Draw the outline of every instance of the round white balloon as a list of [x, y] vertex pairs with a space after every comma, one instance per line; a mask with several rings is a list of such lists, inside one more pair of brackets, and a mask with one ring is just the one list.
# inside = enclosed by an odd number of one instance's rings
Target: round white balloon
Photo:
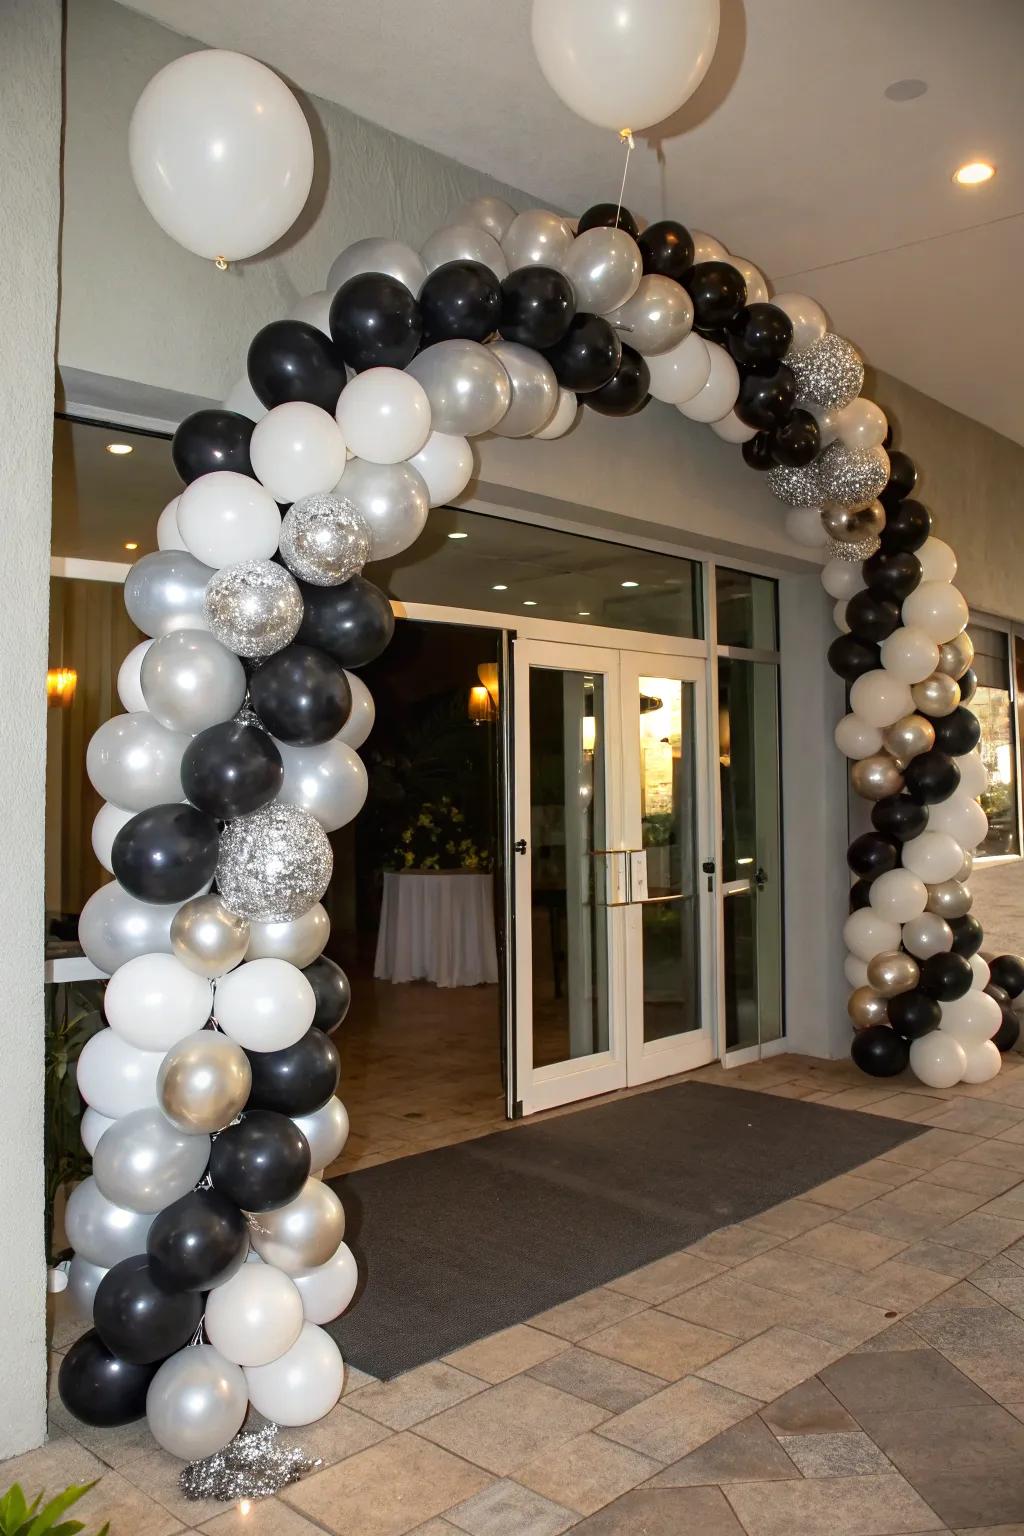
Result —
[[219, 1026], [247, 1051], [277, 1051], [295, 1044], [312, 1025], [316, 1004], [313, 988], [299, 969], [284, 960], [269, 958], [247, 961], [216, 982], [214, 1012]]
[[978, 847], [984, 840], [988, 832], [988, 818], [979, 803], [962, 789], [945, 800], [929, 807], [928, 830], [935, 832], [946, 832], [964, 849], [970, 851]]
[[880, 651], [883, 668], [899, 680], [911, 685], [921, 682], [937, 669], [939, 658], [938, 645], [923, 630], [901, 626], [881, 642]]
[[431, 507], [444, 505], [462, 494], [472, 477], [474, 469], [473, 451], [466, 437], [432, 431], [423, 446], [410, 460], [411, 465], [422, 477], [427, 487]]
[[860, 760], [878, 754], [882, 749], [882, 733], [881, 729], [862, 720], [856, 715], [851, 713], [844, 716], [835, 727], [834, 737], [837, 747], [850, 760]]
[[711, 352], [708, 344], [696, 332], [691, 332], [676, 346], [664, 353], [647, 359], [650, 376], [650, 392], [653, 398], [668, 404], [681, 405], [695, 398], [707, 383], [711, 372]]
[[960, 591], [946, 581], [923, 581], [903, 600], [902, 615], [904, 624], [923, 631], [938, 644], [949, 642], [961, 634], [968, 622], [969, 612], [967, 604]]
[[84, 1110], [80, 1124], [80, 1133], [83, 1145], [90, 1158], [94, 1154], [97, 1146], [105, 1131], [117, 1122], [113, 1119], [101, 1114], [90, 1106]]
[[202, 1029], [209, 1019], [212, 1006], [212, 989], [209, 980], [186, 967], [173, 954], [153, 953], [131, 958], [109, 979], [104, 998], [104, 1011], [108, 1024], [120, 1037], [143, 1052], [165, 1052], [185, 1036]]
[[928, 891], [922, 880], [906, 868], [898, 868], [881, 873], [870, 885], [870, 904], [873, 911], [893, 923], [902, 924], [919, 916], [924, 912], [928, 899]]
[[358, 1271], [355, 1258], [347, 1245], [343, 1241], [327, 1264], [297, 1272], [292, 1278], [299, 1291], [306, 1320], [314, 1324], [327, 1324], [346, 1310], [354, 1296], [358, 1283]]
[[964, 849], [949, 833], [929, 830], [903, 844], [902, 855], [903, 865], [917, 875], [929, 886], [955, 878], [963, 863]]
[[849, 954], [844, 959], [844, 973], [848, 983], [853, 990], [868, 985], [867, 968], [867, 963], [857, 955]]
[[147, 639], [138, 643], [128, 652], [120, 666], [117, 679], [117, 692], [124, 709], [129, 712], [145, 712], [146, 705], [141, 686], [141, 664], [148, 650], [154, 643], [154, 639]]
[[346, 676], [351, 690], [352, 702], [349, 717], [335, 739], [356, 750], [364, 744], [373, 728], [375, 717], [375, 708], [372, 696], [366, 684], [357, 673], [346, 671]]
[[558, 401], [553, 415], [547, 423], [531, 435], [537, 440], [555, 440], [564, 436], [575, 425], [580, 413], [580, 403], [574, 391], [559, 387]]
[[157, 545], [159, 550], [186, 550], [177, 521], [177, 508], [181, 496], [176, 496], [163, 508], [157, 523]]
[[[822, 568], [821, 577], [822, 586], [829, 595], [838, 600], [847, 600], [863, 589], [864, 585], [861, 563], [833, 558], [826, 562]], [[815, 516], [820, 524], [821, 512], [818, 508], [801, 509]]]
[[1002, 1063], [1000, 1052], [992, 1040], [964, 1047], [965, 1065], [961, 1081], [975, 1086], [989, 1081], [1000, 1073]]
[[966, 1056], [963, 1048], [957, 1040], [940, 1030], [933, 1030], [910, 1044], [909, 1064], [916, 1077], [927, 1086], [938, 1088], [949, 1088], [962, 1080], [966, 1066]]
[[[331, 414], [317, 405], [303, 401], [290, 401], [274, 407], [255, 425], [250, 444], [250, 456], [254, 473], [275, 503], [291, 503], [306, 496], [332, 491], [341, 479], [346, 465], [346, 442], [337, 422]], [[260, 557], [236, 554], [235, 559]]]
[[828, 327], [828, 321], [825, 312], [817, 302], [805, 295], [794, 293], [775, 294], [771, 302], [786, 313], [793, 326], [793, 336], [787, 355], [795, 357], [808, 350], [824, 337]]
[[294, 1281], [280, 1270], [265, 1264], [244, 1265], [227, 1282], [208, 1293], [203, 1326], [209, 1341], [227, 1360], [244, 1367], [263, 1366], [277, 1359], [293, 1346], [301, 1333], [304, 1320], [303, 1301]]
[[365, 370], [348, 383], [339, 398], [336, 410], [337, 421], [346, 443], [356, 457], [378, 464], [394, 464], [411, 458], [424, 447], [430, 434], [431, 414], [428, 398], [421, 384], [408, 373], [399, 369], [381, 367]]
[[1002, 1012], [996, 1000], [985, 992], [972, 987], [964, 996], [941, 1005], [942, 1016], [940, 1029], [960, 1041], [965, 1048], [990, 1040], [998, 1031], [1002, 1022]]
[[921, 582], [934, 582], [951, 584], [956, 577], [958, 566], [957, 558], [952, 548], [942, 540], [931, 535], [916, 552], [916, 556], [921, 566]]
[[712, 342], [706, 342], [710, 362], [708, 378], [699, 392], [688, 400], [678, 403], [676, 408], [691, 421], [708, 423], [720, 421], [723, 416], [732, 411], [739, 391], [739, 374], [736, 364], [726, 349]]
[[866, 963], [879, 954], [897, 950], [900, 946], [901, 937], [899, 924], [880, 916], [868, 906], [850, 914], [844, 926], [844, 939], [848, 950]]
[[246, 1368], [245, 1374], [249, 1397], [253, 1407], [266, 1419], [281, 1425], [294, 1427], [314, 1422], [323, 1417], [335, 1406], [341, 1394], [344, 1370], [341, 1354], [332, 1337], [314, 1324], [307, 1322], [303, 1326], [298, 1339], [280, 1358], [268, 1364]]
[[[820, 508], [790, 508], [787, 512], [785, 520], [786, 533], [794, 542], [808, 548], [818, 549], [823, 548], [828, 544], [828, 536], [821, 522]], [[716, 430], [720, 424], [714, 424], [712, 430]], [[842, 565], [850, 562], [835, 562]]]
[[112, 858], [112, 849], [113, 841], [119, 831], [138, 813], [124, 809], [110, 803], [104, 803], [98, 811], [93, 823], [91, 838], [94, 855], [107, 872], [113, 873]]
[[837, 435], [842, 443], [851, 450], [868, 450], [882, 445], [888, 431], [888, 421], [883, 411], [873, 402], [862, 397], [858, 398], [836, 412]]
[[954, 935], [948, 923], [939, 915], [927, 911], [903, 925], [902, 946], [917, 959], [926, 959], [934, 954], [948, 952], [952, 949]]
[[106, 1118], [114, 1119], [157, 1104], [156, 1083], [164, 1052], [141, 1050], [130, 1044], [111, 1028], [100, 1030], [87, 1041], [79, 1057], [76, 1070], [77, 1085], [84, 1101]]
[[277, 550], [280, 533], [281, 517], [273, 495], [251, 476], [231, 471], [214, 471], [193, 480], [180, 495], [177, 515], [179, 528], [187, 550], [204, 564], [217, 569], [240, 561], [269, 559]]
[[956, 763], [960, 771], [960, 792], [975, 799], [986, 791], [988, 784], [988, 774], [978, 750], [956, 757]]
[[857, 678], [850, 690], [850, 709], [868, 723], [883, 728], [914, 712], [914, 705], [909, 685], [881, 668], [864, 674]]

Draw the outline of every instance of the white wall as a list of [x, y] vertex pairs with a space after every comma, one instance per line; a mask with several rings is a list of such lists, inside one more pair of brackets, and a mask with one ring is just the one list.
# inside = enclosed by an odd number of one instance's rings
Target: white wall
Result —
[[61, 0], [6, 0], [0, 12], [0, 270], [3, 274], [3, 366], [0, 373], [0, 489], [4, 504], [4, 558], [8, 579], [0, 612], [0, 672], [5, 686], [0, 730], [0, 867], [3, 871], [3, 1006], [0, 1010], [0, 1058], [4, 1104], [0, 1223], [4, 1234], [0, 1306], [4, 1339], [0, 1352], [0, 1459], [39, 1444], [45, 1436], [45, 1263], [43, 1221], [43, 806], [39, 788], [45, 777], [45, 710], [53, 379], [59, 221]]

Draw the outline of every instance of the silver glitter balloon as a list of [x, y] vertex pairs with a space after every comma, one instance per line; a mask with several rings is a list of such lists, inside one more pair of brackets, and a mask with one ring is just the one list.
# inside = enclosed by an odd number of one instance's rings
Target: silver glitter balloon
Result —
[[216, 638], [231, 651], [246, 658], [266, 657], [282, 649], [295, 638], [303, 618], [303, 604], [298, 586], [288, 570], [268, 560], [250, 560], [223, 567], [208, 581], [204, 602], [205, 619]]
[[346, 496], [324, 493], [306, 496], [293, 503], [283, 519], [280, 537], [280, 552], [289, 570], [301, 579], [320, 586], [340, 584], [359, 572], [369, 557], [372, 541], [370, 528], [358, 508]]
[[800, 467], [776, 466], [769, 470], [766, 477], [769, 488], [776, 497], [785, 504], [792, 507], [807, 507], [820, 505], [821, 497], [817, 473], [818, 459], [809, 465]]
[[334, 860], [327, 835], [313, 814], [299, 807], [276, 802], [248, 816], [242, 817], [228, 824], [221, 835], [216, 881], [219, 891], [229, 909], [252, 921], [281, 922], [301, 916], [321, 899], [329, 884]]
[[309, 1457], [300, 1447], [289, 1447], [278, 1444], [279, 1426], [269, 1422], [257, 1430], [240, 1434], [223, 1450], [186, 1466], [179, 1475], [179, 1485], [185, 1498], [192, 1501], [215, 1500], [230, 1503], [246, 1500], [252, 1501], [270, 1497], [323, 1465], [322, 1459]]
[[864, 381], [864, 364], [858, 352], [847, 340], [832, 332], [827, 332], [816, 344], [801, 353], [787, 355], [786, 362], [796, 376], [799, 403], [805, 400], [828, 409], [839, 409], [851, 403], [860, 394]]
[[880, 547], [880, 538], [874, 534], [864, 539], [854, 542], [843, 542], [830, 538], [826, 550], [827, 559], [839, 559], [851, 563], [862, 563], [873, 555]]
[[850, 449], [838, 441], [826, 448], [815, 462], [819, 492], [822, 500], [848, 509], [865, 507], [879, 495], [888, 481], [890, 469], [888, 454], [881, 446], [866, 450]]

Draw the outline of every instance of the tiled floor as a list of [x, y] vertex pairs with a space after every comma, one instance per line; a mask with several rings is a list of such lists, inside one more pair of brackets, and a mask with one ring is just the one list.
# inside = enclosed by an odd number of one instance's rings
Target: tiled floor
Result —
[[[191, 1529], [216, 1535], [309, 1536], [324, 1531], [346, 1536], [555, 1536], [567, 1530], [599, 1536], [890, 1536], [940, 1530], [980, 1536], [1024, 1536], [1024, 1060], [1012, 1055], [993, 1083], [938, 1092], [906, 1079], [870, 1083], [850, 1065], [783, 1057], [728, 1073], [709, 1067], [698, 1077], [922, 1123], [928, 1132], [857, 1170], [507, 1331], [384, 1385], [351, 1372], [342, 1403], [320, 1425], [283, 1434], [323, 1457], [324, 1468], [247, 1513], [213, 1504], [188, 1505], [177, 1490], [178, 1463], [154, 1449], [142, 1425], [111, 1432], [83, 1431], [54, 1406], [50, 1444], [2, 1467], [4, 1483], [17, 1477], [32, 1489], [98, 1477], [81, 1509], [91, 1528], [110, 1518], [113, 1536], [167, 1536]], [[66, 1348], [75, 1331], [58, 1323], [54, 1350]]]

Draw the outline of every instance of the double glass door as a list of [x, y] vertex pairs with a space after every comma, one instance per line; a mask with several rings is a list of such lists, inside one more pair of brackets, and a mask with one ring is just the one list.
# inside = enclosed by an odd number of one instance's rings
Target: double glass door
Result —
[[713, 874], [716, 843], [708, 768], [707, 670], [705, 660], [520, 639], [514, 647], [516, 1020], [514, 1096], [522, 1114], [679, 1072], [711, 1061], [718, 1053], [713, 934], [717, 909]]

